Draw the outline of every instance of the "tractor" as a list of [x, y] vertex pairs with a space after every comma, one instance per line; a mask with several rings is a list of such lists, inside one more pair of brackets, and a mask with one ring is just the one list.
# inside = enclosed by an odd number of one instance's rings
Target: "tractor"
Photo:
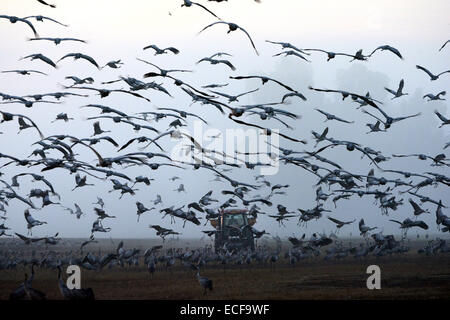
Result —
[[255, 245], [254, 236], [252, 231], [252, 227], [256, 222], [255, 218], [247, 216], [248, 211], [245, 209], [219, 210], [218, 218], [210, 220], [211, 225], [215, 228], [215, 239], [214, 241], [215, 251], [218, 252], [225, 250], [235, 250], [248, 249], [255, 250]]

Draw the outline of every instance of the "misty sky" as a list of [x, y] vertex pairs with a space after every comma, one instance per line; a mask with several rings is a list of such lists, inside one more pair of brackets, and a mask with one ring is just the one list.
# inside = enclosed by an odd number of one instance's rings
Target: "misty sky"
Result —
[[[274, 120], [262, 121], [256, 116], [244, 116], [241, 120], [279, 129], [285, 134], [309, 140], [307, 145], [296, 144], [280, 138], [280, 146], [301, 151], [314, 149], [311, 130], [321, 132], [328, 126], [330, 136], [336, 139], [353, 141], [380, 151], [383, 155], [421, 153], [434, 156], [449, 149], [441, 150], [450, 139], [450, 128], [438, 128], [440, 123], [433, 111], [449, 116], [448, 101], [425, 102], [422, 95], [450, 89], [450, 75], [446, 74], [436, 81], [430, 81], [428, 76], [414, 67], [421, 64], [436, 74], [449, 69], [450, 45], [439, 53], [438, 48], [449, 38], [450, 28], [448, 17], [450, 2], [444, 0], [428, 1], [331, 1], [262, 0], [261, 5], [251, 0], [232, 0], [220, 3], [201, 1], [226, 22], [236, 22], [250, 33], [260, 54], [256, 55], [244, 33], [237, 31], [227, 34], [227, 25], [215, 26], [197, 35], [202, 28], [216, 20], [200, 7], [180, 8], [182, 1], [55, 0], [58, 8], [52, 9], [31, 0], [1, 0], [0, 13], [20, 17], [41, 14], [68, 24], [68, 28], [49, 22], [32, 21], [41, 37], [72, 37], [87, 40], [87, 44], [66, 42], [56, 46], [48, 41], [25, 41], [34, 35], [25, 24], [0, 19], [0, 70], [31, 69], [47, 72], [50, 76], [32, 75], [0, 74], [0, 92], [15, 95], [22, 95], [63, 91], [62, 84], [71, 85], [65, 76], [94, 77], [96, 89], [104, 86], [100, 82], [114, 80], [121, 76], [130, 76], [141, 80], [144, 73], [157, 70], [136, 60], [141, 58], [167, 69], [189, 69], [195, 72], [173, 75], [198, 88], [211, 83], [230, 83], [217, 91], [234, 94], [258, 88], [259, 92], [240, 98], [238, 105], [279, 101], [285, 91], [271, 83], [262, 86], [259, 80], [232, 81], [230, 75], [266, 75], [282, 81], [302, 93], [309, 99], [305, 102], [295, 98], [282, 108], [302, 116], [299, 120], [286, 120], [295, 130], [286, 129]], [[197, 200], [211, 189], [215, 198], [225, 202], [220, 190], [233, 190], [228, 182], [211, 182], [215, 177], [210, 171], [162, 167], [156, 171], [145, 168], [130, 168], [123, 171], [131, 177], [142, 175], [155, 179], [150, 187], [140, 184], [135, 196], [125, 195], [120, 201], [118, 192], [108, 193], [113, 183], [88, 177], [88, 182], [97, 184], [71, 191], [75, 185], [74, 176], [59, 168], [44, 174], [59, 192], [63, 206], [72, 207], [76, 201], [86, 214], [79, 220], [57, 205], [31, 212], [35, 218], [49, 223], [35, 228], [32, 235], [41, 236], [57, 233], [64, 237], [89, 237], [92, 224], [96, 218], [93, 209], [97, 194], [105, 200], [107, 213], [118, 217], [102, 222], [113, 230], [106, 234], [97, 233], [96, 237], [142, 238], [156, 235], [147, 225], [157, 224], [174, 229], [187, 237], [201, 237], [201, 230], [211, 230], [211, 226], [196, 226], [188, 222], [184, 229], [180, 220], [171, 225], [169, 216], [161, 220], [160, 208], [183, 205]], [[203, 129], [239, 128], [213, 107], [195, 104], [169, 79], [156, 78], [175, 98], [154, 91], [140, 92], [151, 99], [151, 103], [126, 95], [118, 94], [102, 99], [90, 91], [74, 90], [70, 92], [88, 94], [90, 98], [68, 97], [61, 104], [36, 104], [30, 110], [19, 104], [1, 104], [0, 110], [27, 115], [35, 120], [46, 136], [54, 134], [69, 134], [82, 138], [91, 136], [93, 122], [85, 119], [99, 114], [99, 110], [78, 108], [89, 103], [107, 105], [129, 114], [145, 111], [156, 111], [156, 107], [176, 108], [198, 114], [210, 123]], [[259, 206], [268, 214], [276, 214], [276, 204], [282, 204], [292, 211], [314, 208], [317, 177], [294, 165], [281, 165], [279, 173], [266, 178], [271, 182], [290, 185], [286, 195], [273, 196], [273, 207]], [[364, 218], [367, 225], [378, 226], [386, 233], [399, 233], [398, 225], [387, 220], [412, 217], [412, 209], [404, 195], [404, 205], [386, 218], [370, 196], [340, 201], [336, 210], [330, 198], [325, 205], [331, 216], [345, 221]], [[320, 88], [341, 89], [362, 94], [370, 91], [371, 96], [384, 102], [382, 109], [393, 117], [422, 112], [422, 116], [394, 124], [387, 132], [367, 134], [367, 123], [375, 123], [374, 119], [361, 113], [349, 99], [342, 101], [340, 95], [320, 94], [307, 89], [309, 85]], [[296, 57], [271, 57], [282, 51], [280, 46], [269, 44], [265, 40], [289, 42], [300, 48], [316, 48], [352, 54], [361, 48], [366, 55], [380, 45], [389, 44], [399, 49], [405, 59], [401, 60], [390, 52], [377, 52], [367, 61], [350, 63], [348, 57], [339, 57], [327, 62], [325, 54], [314, 52], [309, 57], [311, 64]], [[30, 145], [40, 137], [30, 128], [17, 135], [18, 122], [0, 123], [0, 152], [25, 159], [37, 147]], [[279, 236], [336, 230], [325, 217], [309, 222], [307, 228], [298, 226], [296, 217], [281, 227], [273, 219], [261, 215], [255, 227]], [[100, 71], [85, 61], [62, 60], [56, 70], [40, 61], [18, 60], [31, 53], [42, 53], [55, 61], [71, 51], [89, 54], [102, 66], [112, 60], [122, 59], [124, 65], [117, 70], [106, 68]], [[366, 175], [372, 167], [366, 157], [361, 160], [361, 154], [338, 147], [326, 151], [321, 155], [342, 165], [347, 171]], [[421, 173], [430, 171], [450, 176], [449, 167], [429, 167], [430, 161], [393, 158], [380, 167]], [[145, 130], [136, 134], [129, 125], [116, 124], [106, 119], [100, 123], [121, 146], [133, 137], [148, 134]], [[25, 205], [13, 200], [8, 208], [7, 225], [15, 232], [26, 234]], [[229, 59], [238, 70], [232, 71], [223, 65], [195, 64], [198, 60], [218, 52], [227, 52], [233, 55]], [[137, 219], [135, 202], [140, 201], [150, 208], [158, 193], [162, 196], [163, 206]], [[448, 188], [440, 186], [423, 188], [419, 193], [450, 203]], [[228, 174], [237, 180], [253, 184], [259, 168], [252, 171], [239, 168]], [[166, 47], [175, 46], [181, 53], [153, 56], [153, 51], [141, 49], [150, 44]], [[420, 216], [430, 227], [428, 233], [438, 232], [435, 221], [435, 206], [428, 203], [424, 205], [432, 213]], [[393, 100], [383, 87], [396, 90], [401, 79], [405, 79], [405, 90], [409, 95]], [[46, 186], [24, 177], [17, 192], [25, 196], [33, 188]], [[313, 108], [319, 108], [356, 123], [328, 122]], [[7, 181], [16, 173], [39, 170], [10, 166], [0, 169]], [[114, 156], [118, 152], [111, 145], [102, 143], [94, 147], [104, 156]], [[75, 148], [80, 158], [94, 165], [96, 156], [82, 148]], [[75, 121], [50, 123], [59, 112], [66, 112]], [[359, 234], [357, 223], [343, 228], [341, 234]], [[180, 181], [168, 181], [173, 176], [181, 177], [187, 193], [176, 193]], [[161, 131], [167, 130], [170, 120], [164, 119], [154, 125]], [[177, 142], [164, 137], [162, 143], [168, 152]], [[394, 179], [403, 177], [380, 172], [377, 168], [374, 175]], [[193, 132], [193, 118], [188, 118], [187, 132]], [[129, 89], [124, 82], [107, 87]], [[266, 195], [271, 190], [265, 189], [252, 193]], [[122, 153], [138, 151], [136, 144]], [[52, 157], [60, 155], [52, 150]]]

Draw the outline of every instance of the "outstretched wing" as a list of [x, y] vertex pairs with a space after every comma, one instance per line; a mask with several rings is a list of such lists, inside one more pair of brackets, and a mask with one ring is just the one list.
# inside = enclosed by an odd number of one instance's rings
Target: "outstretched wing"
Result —
[[396, 122], [407, 119], [419, 116], [421, 115], [421, 112], [415, 114], [402, 117], [399, 117], [394, 119], [395, 121]]
[[450, 41], [450, 40], [447, 40], [441, 47], [439, 50], [440, 52]]
[[429, 77], [434, 77], [434, 76], [430, 71], [423, 67], [419, 65], [416, 65], [416, 68], [423, 71], [428, 74]]
[[159, 48], [155, 45], [150, 45], [143, 48], [143, 50], [145, 50], [151, 48], [155, 50], [156, 51], [158, 51]]
[[27, 237], [18, 233], [15, 233], [21, 240], [26, 241], [30, 240], [31, 239]]
[[330, 114], [322, 110], [315, 108], [315, 110], [324, 115], [328, 117]]
[[214, 25], [222, 23], [223, 24], [227, 24], [227, 25], [229, 24], [223, 21], [217, 21], [213, 23], [212, 23], [209, 25], [208, 25], [201, 30], [198, 34], [199, 34], [208, 28], [212, 27]]
[[434, 112], [442, 122], [446, 122], [449, 120], [446, 118], [440, 113], [436, 110]]
[[48, 6], [52, 8], [56, 8], [56, 5], [52, 4], [50, 4], [46, 2], [43, 0], [37, 0], [38, 2], [44, 5]]
[[115, 147], [119, 147], [118, 143], [112, 138], [108, 136], [99, 138], [100, 139], [106, 140], [107, 141], [114, 145]]
[[173, 47], [168, 47], [164, 49], [164, 51], [168, 50], [174, 53], [174, 54], [178, 54], [180, 51], [177, 49]]
[[381, 46], [378, 48], [376, 49], [380, 49], [387, 50], [393, 53], [401, 59], [403, 59], [402, 55], [401, 54], [398, 49], [397, 49], [393, 47], [388, 45], [383, 45], [385, 46]]
[[297, 91], [286, 85], [275, 79], [269, 78], [268, 79], [278, 84], [286, 89], [295, 93], [297, 93]]
[[130, 145], [136, 140], [140, 138], [138, 137], [139, 138], [135, 138], [131, 139], [118, 150], [119, 151], [120, 151], [126, 148]]
[[159, 232], [163, 230], [163, 228], [158, 225], [150, 225], [149, 227], [154, 229]]
[[236, 69], [232, 63], [231, 65], [231, 62], [227, 60], [219, 60], [219, 62], [225, 64], [230, 67], [234, 72]]
[[404, 85], [404, 79], [400, 79], [402, 80], [400, 81], [398, 90], [400, 93], [403, 89]]
[[259, 88], [256, 89], [242, 93], [236, 96], [239, 97], [243, 96], [247, 94], [253, 93], [259, 90]]
[[38, 57], [39, 59], [48, 64], [54, 67], [55, 68], [57, 68], [56, 64], [50, 59], [47, 57], [41, 54], [39, 54]]
[[450, 70], [448, 70], [443, 72], [442, 72], [437, 75], [437, 76], [441, 76], [441, 75], [446, 73], [450, 73]]
[[223, 97], [230, 98], [231, 96], [227, 94], [212, 90], [209, 90], [212, 92]]
[[299, 93], [290, 92], [292, 93], [288, 93], [283, 96], [282, 101], [284, 104], [285, 99], [292, 96], [296, 96], [300, 98], [304, 101], [308, 100], [307, 99], [303, 94]]
[[241, 27], [238, 28], [243, 31], [246, 34], [250, 41], [257, 55], [259, 55], [259, 53], [255, 46], [255, 45], [252, 39], [247, 31]]
[[24, 118], [31, 122], [32, 126], [37, 130], [42, 140], [43, 138], [44, 140], [44, 136], [40, 129], [38, 127], [33, 120], [32, 120], [28, 117], [23, 115], [19, 115], [19, 121], [23, 121], [23, 117]]
[[326, 136], [329, 130], [329, 129], [330, 128], [326, 127], [320, 136], [320, 139], [323, 140]]
[[88, 61], [94, 65], [99, 69], [100, 69], [100, 68], [96, 61], [91, 57], [86, 55], [82, 55], [82, 58]]
[[402, 225], [402, 222], [396, 220], [390, 219], [388, 220], [399, 224]]
[[331, 217], [327, 217], [329, 220], [337, 224], [342, 224], [343, 222]]
[[408, 200], [412, 207], [413, 207], [414, 211], [420, 211], [421, 209], [410, 197]]
[[381, 49], [381, 47], [378, 47], [372, 51], [373, 52], [368, 55], [371, 56], [376, 52], [376, 51]]
[[421, 221], [416, 221], [415, 220], [414, 225], [423, 229], [426, 230], [429, 228], [427, 224], [423, 221], [419, 220]]
[[36, 38], [40, 37], [39, 36], [36, 30], [31, 22], [25, 19], [20, 18], [17, 20], [25, 23], [32, 29], [32, 30]]
[[396, 91], [393, 90], [386, 87], [384, 89], [390, 93], [394, 95], [396, 95]]
[[125, 90], [117, 89], [119, 90], [110, 90], [116, 92], [121, 92], [129, 94], [139, 98], [141, 98], [149, 102], [151, 102], [150, 99], [147, 98], [135, 92], [133, 92]]
[[202, 8], [211, 14], [215, 17], [220, 20], [220, 18], [211, 11], [204, 6], [198, 3], [194, 2], [191, 3], [195, 5], [196, 5]]
[[204, 212], [203, 208], [201, 208], [199, 204], [195, 202], [193, 202], [189, 204], [188, 207], [189, 208], [193, 208], [201, 212]]

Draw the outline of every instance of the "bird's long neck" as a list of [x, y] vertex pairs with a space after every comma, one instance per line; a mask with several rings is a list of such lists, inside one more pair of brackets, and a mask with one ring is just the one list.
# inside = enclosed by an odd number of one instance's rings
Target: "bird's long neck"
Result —
[[58, 283], [61, 290], [64, 285], [64, 283], [61, 277], [61, 268], [58, 268]]
[[27, 283], [28, 279], [28, 277], [26, 273], [25, 275], [25, 279], [23, 285], [24, 290], [27, 295], [29, 295], [29, 288]]

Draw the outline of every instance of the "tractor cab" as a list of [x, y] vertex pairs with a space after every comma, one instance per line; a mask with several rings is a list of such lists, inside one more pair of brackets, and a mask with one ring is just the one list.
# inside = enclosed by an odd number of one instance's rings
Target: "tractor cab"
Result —
[[249, 248], [253, 251], [255, 247], [253, 234], [251, 227], [256, 223], [256, 219], [247, 217], [248, 210], [244, 209], [221, 210], [217, 219], [210, 220], [211, 225], [216, 229], [215, 238], [215, 248], [216, 252], [223, 250], [244, 249]]

